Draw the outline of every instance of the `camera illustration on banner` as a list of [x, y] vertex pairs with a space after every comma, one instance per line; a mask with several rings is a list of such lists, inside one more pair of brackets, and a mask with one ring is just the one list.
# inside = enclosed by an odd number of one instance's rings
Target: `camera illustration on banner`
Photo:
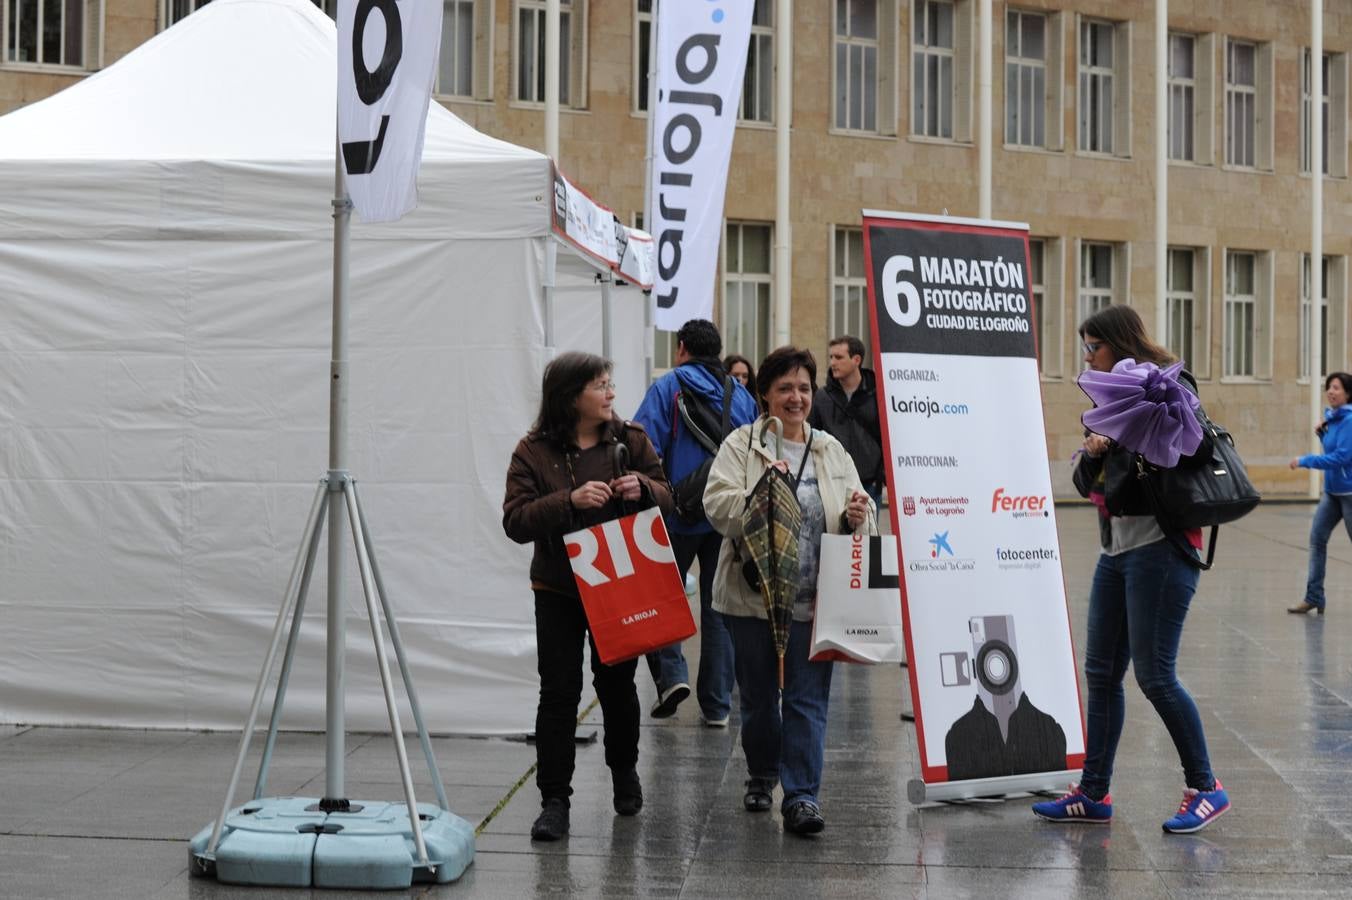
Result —
[[953, 781], [1055, 770], [1065, 766], [1066, 742], [1064, 731], [1053, 717], [1036, 708], [1022, 687], [1014, 616], [997, 614], [970, 617], [968, 625], [972, 649], [939, 653], [941, 682], [944, 688], [960, 688], [975, 692], [972, 708], [953, 723], [945, 737], [948, 778]]

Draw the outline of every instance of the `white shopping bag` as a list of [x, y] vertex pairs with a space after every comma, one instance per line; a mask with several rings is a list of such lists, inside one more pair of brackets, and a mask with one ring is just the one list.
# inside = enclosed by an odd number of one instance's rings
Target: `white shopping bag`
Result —
[[896, 535], [846, 535], [824, 534], [822, 538], [815, 614], [809, 659], [816, 661], [839, 661], [863, 663], [900, 663], [905, 659]]

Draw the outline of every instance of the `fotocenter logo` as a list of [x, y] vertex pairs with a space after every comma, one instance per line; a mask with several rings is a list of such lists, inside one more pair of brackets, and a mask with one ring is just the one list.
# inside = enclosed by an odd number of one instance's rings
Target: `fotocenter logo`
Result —
[[1031, 494], [1025, 495], [1009, 494], [1002, 485], [996, 488], [992, 496], [990, 511], [993, 514], [1007, 514], [1010, 518], [1020, 519], [1031, 518], [1038, 519], [1050, 517], [1048, 498], [1044, 495]]
[[1059, 559], [1058, 550], [1054, 547], [1047, 547], [1043, 546], [1028, 548], [1008, 548], [996, 547], [995, 552], [997, 567], [1003, 570], [1020, 569], [1039, 569], [1048, 564], [1056, 564]]
[[946, 531], [934, 533], [928, 542], [931, 547], [929, 559], [915, 558], [908, 562], [907, 568], [913, 572], [941, 572], [970, 571], [976, 569], [976, 560], [969, 558], [959, 558], [955, 554], [950, 537], [951, 529]]

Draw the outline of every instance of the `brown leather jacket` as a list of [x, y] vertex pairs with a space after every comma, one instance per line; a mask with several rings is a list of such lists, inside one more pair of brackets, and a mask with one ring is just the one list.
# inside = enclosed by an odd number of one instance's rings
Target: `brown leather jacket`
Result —
[[[571, 596], [578, 596], [562, 535], [656, 505], [667, 515], [672, 511], [670, 491], [659, 459], [642, 426], [616, 418], [607, 425], [600, 443], [583, 451], [570, 442], [567, 446], [549, 437], [533, 433], [523, 438], [514, 450], [507, 474], [502, 524], [508, 537], [519, 543], [535, 542], [530, 571], [532, 586]], [[573, 489], [588, 481], [609, 481], [626, 472], [617, 471], [616, 450], [621, 441], [628, 451], [629, 461], [627, 471], [638, 475], [642, 490], [640, 500], [623, 504], [617, 498], [597, 509], [574, 510], [569, 497]]]

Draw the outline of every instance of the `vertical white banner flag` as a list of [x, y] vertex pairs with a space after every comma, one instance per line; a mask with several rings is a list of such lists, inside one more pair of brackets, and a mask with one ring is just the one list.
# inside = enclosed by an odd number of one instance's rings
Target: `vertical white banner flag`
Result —
[[645, 227], [657, 242], [654, 294], [657, 307], [655, 325], [660, 330], [675, 331], [690, 318], [711, 318], [726, 181], [748, 49], [754, 0], [664, 0], [658, 4], [653, 156], [650, 175], [652, 206], [645, 218]]
[[439, 49], [443, 4], [424, 0], [340, 0], [338, 7], [338, 133], [350, 197], [364, 222], [396, 221], [417, 206], [416, 180], [423, 149], [425, 126]]

